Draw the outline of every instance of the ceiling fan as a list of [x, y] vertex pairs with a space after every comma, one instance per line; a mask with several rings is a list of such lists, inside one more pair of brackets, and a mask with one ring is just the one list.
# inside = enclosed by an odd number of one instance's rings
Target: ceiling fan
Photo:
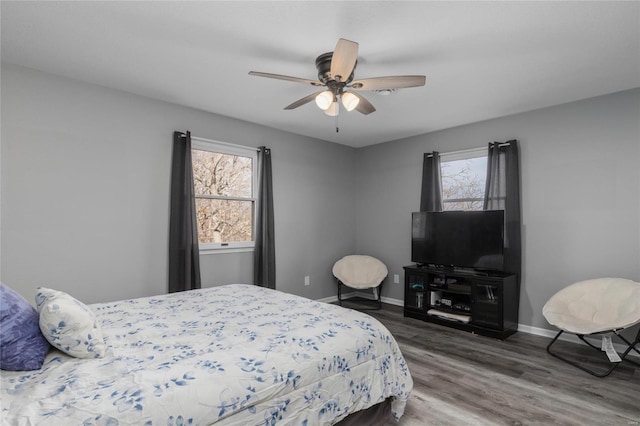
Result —
[[327, 52], [317, 57], [315, 62], [318, 73], [318, 81], [278, 74], [250, 71], [249, 75], [285, 80], [306, 84], [316, 87], [325, 87], [325, 89], [315, 92], [292, 103], [283, 109], [292, 110], [315, 100], [318, 107], [328, 115], [337, 117], [339, 110], [339, 100], [347, 111], [356, 110], [366, 115], [376, 111], [375, 107], [364, 97], [357, 92], [362, 90], [379, 91], [391, 91], [404, 88], [424, 86], [427, 78], [423, 75], [392, 76], [368, 78], [354, 81], [354, 72], [357, 64], [358, 50], [358, 43], [340, 38], [333, 52]]

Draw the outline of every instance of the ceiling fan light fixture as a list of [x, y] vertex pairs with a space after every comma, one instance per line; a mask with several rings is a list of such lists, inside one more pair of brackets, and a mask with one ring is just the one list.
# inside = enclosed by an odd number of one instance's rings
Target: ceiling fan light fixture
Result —
[[354, 110], [357, 106], [359, 104], [360, 100], [357, 96], [350, 92], [346, 92], [341, 95], [341, 97], [342, 103], [346, 110], [350, 111]]
[[330, 106], [326, 109], [324, 111], [325, 114], [329, 116], [337, 116], [339, 112], [339, 106], [337, 100], [336, 102], [332, 102]]
[[331, 107], [334, 102], [334, 95], [332, 91], [328, 90], [318, 94], [315, 99], [316, 104], [321, 110], [325, 111]]

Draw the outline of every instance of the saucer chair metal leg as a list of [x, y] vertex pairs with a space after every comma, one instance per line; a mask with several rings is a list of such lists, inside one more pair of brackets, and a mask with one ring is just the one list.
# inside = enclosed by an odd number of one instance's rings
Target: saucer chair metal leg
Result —
[[377, 304], [378, 308], [376, 309], [382, 309], [382, 305], [381, 296], [382, 292], [383, 282], [381, 282], [379, 286], [376, 288], [377, 296]]
[[[356, 304], [361, 304], [357, 307], [361, 310], [378, 310], [382, 309], [381, 292], [382, 287], [382, 283], [377, 287], [372, 289], [374, 293], [374, 298], [370, 301], [366, 300], [362, 301], [354, 302], [349, 306]], [[338, 286], [338, 297], [339, 305], [343, 306], [342, 290], [342, 286], [349, 287], [336, 278]], [[367, 306], [375, 305], [371, 307], [367, 307]], [[377, 296], [375, 295], [377, 291]]]
[[[612, 330], [612, 332], [622, 339], [628, 346], [624, 353], [620, 357], [622, 361], [611, 363], [612, 364], [609, 369], [603, 372], [599, 372], [589, 369], [584, 366], [557, 353], [551, 352], [551, 347], [557, 340], [564, 331], [565, 330], [560, 330], [554, 338], [549, 344], [546, 349], [549, 354], [592, 375], [598, 377], [606, 377], [620, 364], [624, 361], [628, 353], [633, 350], [639, 353], [635, 347], [640, 341], [640, 329], [633, 344], [619, 334], [618, 330]], [[585, 339], [584, 335], [576, 334], [578, 338], [579, 338], [590, 347], [600, 352], [600, 348], [592, 344]], [[639, 366], [640, 364], [632, 360], [627, 360]]]
[[[613, 330], [614, 334], [615, 334], [629, 346], [627, 348], [621, 357], [622, 360], [625, 360], [626, 356], [633, 350], [640, 356], [640, 351], [635, 347], [640, 345], [640, 328], [639, 328], [634, 341], [630, 342], [616, 330]], [[626, 360], [640, 367], [640, 363], [636, 361], [629, 358], [630, 359], [626, 359]]]

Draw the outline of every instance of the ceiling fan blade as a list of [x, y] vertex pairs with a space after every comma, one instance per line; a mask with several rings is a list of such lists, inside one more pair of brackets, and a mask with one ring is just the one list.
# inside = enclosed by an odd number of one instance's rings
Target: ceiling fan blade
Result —
[[262, 72], [250, 71], [248, 75], [284, 80], [301, 83], [305, 84], [309, 84], [313, 86], [324, 86], [321, 82], [313, 80], [306, 79], [295, 77], [277, 74], [267, 73]]
[[289, 105], [284, 108], [286, 110], [291, 110], [299, 107], [314, 100], [316, 96], [320, 93], [324, 92], [325, 91], [319, 91], [298, 100]]
[[426, 77], [422, 75], [408, 75], [404, 76], [395, 76], [379, 77], [364, 79], [351, 82], [351, 88], [355, 90], [375, 90], [396, 89], [413, 87], [424, 86], [426, 83]]
[[361, 95], [355, 92], [346, 91], [345, 93], [350, 93], [357, 97], [359, 100], [358, 104], [355, 108], [356, 110], [365, 115], [367, 115], [371, 113], [376, 111], [375, 107], [365, 98]]
[[338, 41], [332, 56], [330, 72], [332, 78], [344, 82], [349, 78], [355, 67], [358, 55], [358, 43], [341, 38]]

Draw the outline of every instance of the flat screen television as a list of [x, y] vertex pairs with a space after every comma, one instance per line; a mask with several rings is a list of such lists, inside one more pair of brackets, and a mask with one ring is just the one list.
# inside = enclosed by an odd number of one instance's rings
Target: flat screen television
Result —
[[485, 271], [504, 271], [503, 239], [504, 231], [504, 213], [501, 209], [493, 211], [457, 211], [435, 212], [413, 212], [412, 217], [412, 262], [447, 267], [469, 268]]

